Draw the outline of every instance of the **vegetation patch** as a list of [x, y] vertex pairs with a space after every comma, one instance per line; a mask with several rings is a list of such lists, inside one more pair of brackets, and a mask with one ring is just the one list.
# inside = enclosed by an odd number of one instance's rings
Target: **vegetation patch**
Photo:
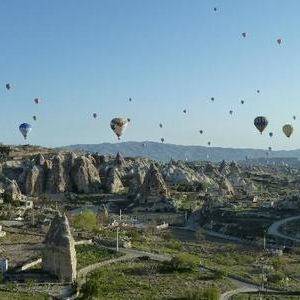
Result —
[[110, 259], [119, 257], [123, 255], [122, 253], [118, 252], [102, 247], [94, 245], [77, 245], [76, 247], [77, 261], [77, 269], [80, 269], [89, 265], [100, 262]]

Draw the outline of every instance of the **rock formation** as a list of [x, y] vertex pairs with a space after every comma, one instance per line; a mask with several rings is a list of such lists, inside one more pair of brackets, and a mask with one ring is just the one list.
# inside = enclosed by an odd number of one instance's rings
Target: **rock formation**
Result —
[[164, 199], [168, 197], [169, 196], [169, 192], [167, 187], [161, 174], [158, 169], [155, 165], [156, 164], [152, 163], [149, 170], [146, 175], [143, 183], [141, 186], [140, 192], [141, 196], [146, 202], [148, 198], [153, 198]]
[[85, 193], [94, 192], [98, 192], [100, 189], [100, 179], [99, 174], [96, 168], [93, 164], [92, 161], [87, 158], [83, 156], [75, 159], [74, 164], [74, 165], [71, 170], [71, 179], [73, 183], [73, 186], [76, 192]]
[[42, 269], [47, 272], [57, 277], [62, 282], [74, 282], [76, 278], [76, 254], [74, 240], [71, 234], [68, 220], [65, 214], [62, 216], [59, 212], [52, 221], [48, 232], [45, 238], [45, 247], [43, 251], [42, 264]]
[[118, 170], [114, 167], [113, 167], [109, 169], [105, 179], [105, 191], [109, 193], [117, 193], [124, 188], [124, 187], [120, 178], [120, 176]]

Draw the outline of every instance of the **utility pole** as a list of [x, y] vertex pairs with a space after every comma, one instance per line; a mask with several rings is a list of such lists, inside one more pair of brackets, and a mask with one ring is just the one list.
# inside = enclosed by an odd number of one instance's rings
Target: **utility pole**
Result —
[[119, 249], [119, 227], [117, 227], [117, 235], [116, 246], [116, 250], [118, 253]]
[[120, 208], [119, 213], [119, 219], [121, 225], [122, 215], [122, 210]]

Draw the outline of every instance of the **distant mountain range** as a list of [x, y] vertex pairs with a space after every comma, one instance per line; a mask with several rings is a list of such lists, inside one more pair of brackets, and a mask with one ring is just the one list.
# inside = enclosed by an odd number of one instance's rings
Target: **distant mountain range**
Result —
[[[97, 152], [101, 154], [106, 154], [115, 155], [119, 152], [125, 157], [146, 157], [157, 160], [166, 161], [171, 159], [178, 160], [190, 160], [188, 161], [203, 160], [217, 161], [226, 160], [245, 160], [246, 157], [253, 159], [266, 158], [266, 150], [258, 149], [249, 149], [227, 148], [216, 147], [194, 146], [190, 146], [167, 144], [146, 141], [144, 142], [128, 142], [112, 143], [90, 144], [81, 144], [59, 147], [62, 149], [87, 151], [90, 152]], [[300, 149], [286, 151], [282, 150], [278, 151], [273, 151], [269, 154], [269, 158], [300, 158]]]

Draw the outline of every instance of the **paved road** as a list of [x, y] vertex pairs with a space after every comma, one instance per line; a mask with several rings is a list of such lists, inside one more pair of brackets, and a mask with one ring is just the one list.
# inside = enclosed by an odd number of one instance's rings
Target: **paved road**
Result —
[[279, 232], [279, 228], [286, 223], [295, 220], [300, 219], [300, 216], [293, 216], [295, 217], [291, 217], [283, 219], [273, 223], [269, 228], [268, 230], [268, 234], [275, 236], [276, 236], [289, 240], [293, 241], [300, 242], [300, 239], [291, 237], [291, 236], [286, 235]]

